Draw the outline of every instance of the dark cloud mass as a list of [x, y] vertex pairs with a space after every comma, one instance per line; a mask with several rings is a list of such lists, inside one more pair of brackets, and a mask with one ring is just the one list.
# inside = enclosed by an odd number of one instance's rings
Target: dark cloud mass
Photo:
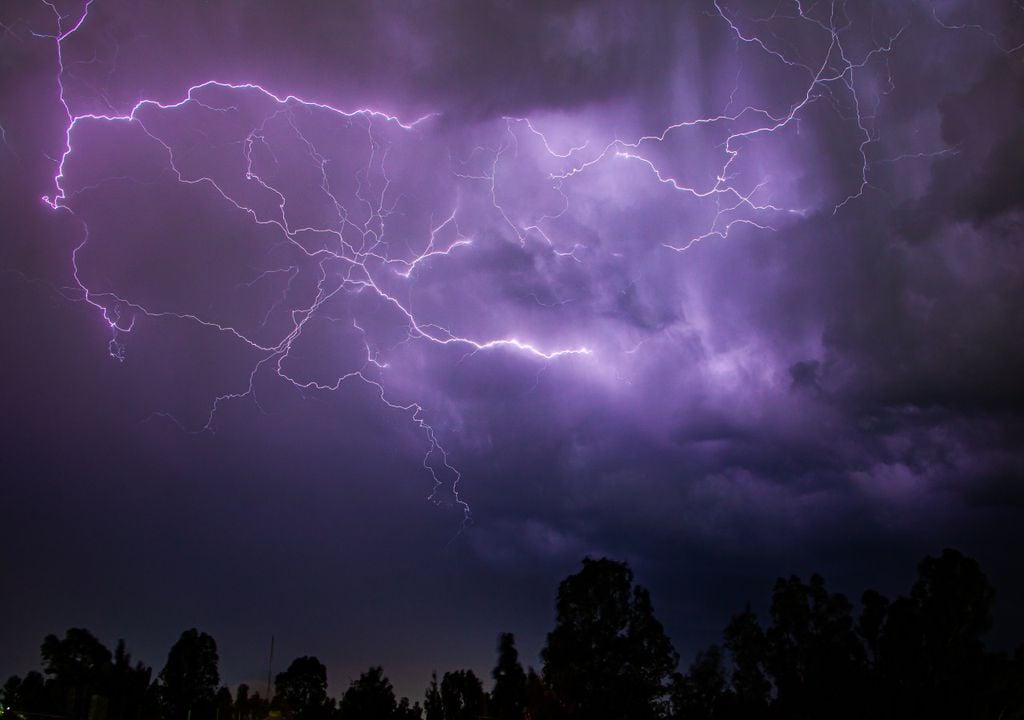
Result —
[[978, 558], [998, 589], [995, 645], [1024, 637], [1018, 553], [1024, 504], [1024, 192], [1024, 13], [1017, 2], [778, 3], [770, 2], [144, 3], [93, 0], [82, 24], [82, 2], [6, 2], [0, 10], [0, 162], [3, 493], [0, 676], [32, 666], [43, 634], [84, 624], [110, 644], [123, 635], [139, 657], [159, 666], [178, 631], [196, 624], [219, 639], [225, 681], [258, 681], [271, 632], [282, 656], [316, 654], [330, 667], [333, 693], [371, 663], [384, 663], [401, 692], [419, 695], [432, 668], [489, 667], [498, 630], [514, 631], [532, 662], [551, 623], [554, 587], [588, 552], [630, 560], [685, 660], [746, 601], [765, 597], [775, 575], [819, 571], [839, 590], [905, 591], [917, 559], [951, 544]]

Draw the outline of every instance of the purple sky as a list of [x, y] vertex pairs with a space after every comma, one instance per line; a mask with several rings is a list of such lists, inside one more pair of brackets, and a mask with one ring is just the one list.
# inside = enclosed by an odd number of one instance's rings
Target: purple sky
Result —
[[33, 668], [43, 634], [86, 625], [111, 646], [119, 637], [158, 670], [179, 631], [196, 625], [219, 640], [224, 682], [260, 681], [272, 632], [281, 668], [295, 655], [314, 654], [328, 665], [333, 695], [369, 664], [383, 664], [401, 692], [419, 697], [432, 669], [491, 668], [497, 632], [512, 630], [532, 663], [552, 622], [555, 585], [589, 553], [630, 560], [686, 663], [748, 599], [760, 606], [777, 574], [821, 572], [838, 591], [906, 591], [917, 559], [951, 544], [978, 558], [998, 589], [996, 644], [1022, 639], [1024, 591], [1017, 558], [1024, 501], [1024, 245], [1024, 10], [1015, 2], [603, 2], [158, 3], [13, 1], [0, 6], [0, 158], [3, 516], [0, 526], [0, 676]]

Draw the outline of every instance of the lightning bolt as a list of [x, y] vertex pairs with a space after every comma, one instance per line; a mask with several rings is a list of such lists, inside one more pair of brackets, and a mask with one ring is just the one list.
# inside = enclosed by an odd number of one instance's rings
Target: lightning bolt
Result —
[[[190, 87], [179, 101], [168, 103], [142, 98], [125, 113], [74, 113], [66, 97], [64, 42], [86, 24], [94, 0], [87, 0], [80, 14], [69, 20], [50, 2], [43, 0], [55, 16], [57, 32], [32, 34], [55, 42], [59, 103], [67, 119], [63, 148], [53, 180], [53, 192], [41, 198], [52, 210], [72, 213], [75, 199], [98, 186], [83, 186], [72, 191], [67, 188], [66, 168], [75, 151], [75, 137], [86, 124], [130, 124], [139, 128], [165, 152], [167, 164], [178, 183], [206, 187], [232, 208], [246, 215], [254, 225], [274, 228], [289, 245], [317, 264], [319, 274], [312, 302], [290, 310], [291, 323], [286, 333], [271, 342], [261, 341], [236, 326], [197, 314], [150, 307], [110, 291], [95, 292], [83, 277], [79, 262], [91, 239], [88, 225], [82, 220], [82, 240], [72, 249], [70, 261], [78, 298], [95, 308], [110, 331], [109, 355], [122, 362], [126, 357], [124, 336], [132, 332], [139, 317], [185, 321], [228, 335], [258, 354], [242, 388], [214, 397], [204, 424], [192, 432], [214, 431], [218, 411], [226, 402], [254, 397], [257, 374], [268, 370], [300, 391], [335, 391], [348, 381], [368, 384], [384, 406], [406, 414], [428, 442], [421, 464], [434, 482], [428, 499], [441, 503], [441, 489], [446, 488], [463, 515], [463, 529], [471, 522], [471, 508], [460, 492], [462, 474], [452, 463], [421, 403], [392, 400], [382, 377], [388, 366], [366, 340], [363, 365], [325, 381], [298, 376], [287, 364], [294, 346], [315, 317], [335, 321], [327, 312], [329, 302], [343, 292], [370, 291], [402, 317], [407, 327], [406, 340], [465, 347], [469, 354], [506, 349], [541, 361], [592, 353], [587, 347], [547, 348], [515, 336], [482, 339], [462, 336], [441, 325], [419, 319], [406, 302], [384, 287], [372, 262], [390, 270], [397, 277], [408, 281], [422, 264], [447, 257], [455, 251], [472, 246], [473, 240], [458, 231], [458, 208], [454, 208], [431, 229], [422, 250], [407, 258], [390, 256], [384, 236], [389, 213], [388, 147], [377, 136], [375, 124], [410, 133], [436, 115], [432, 113], [409, 122], [373, 108], [346, 110], [289, 94], [280, 96], [258, 84], [208, 80]], [[267, 218], [210, 176], [187, 174], [180, 166], [173, 144], [150, 126], [149, 116], [193, 106], [212, 112], [238, 111], [237, 106], [218, 106], [204, 99], [214, 91], [254, 95], [275, 107], [244, 139], [245, 180], [276, 197], [279, 213]], [[321, 189], [337, 213], [337, 226], [294, 226], [289, 216], [286, 193], [260, 174], [253, 156], [255, 147], [268, 147], [268, 123], [283, 117], [321, 174]], [[332, 189], [327, 167], [329, 160], [300, 129], [293, 116], [296, 109], [326, 113], [348, 124], [363, 124], [370, 156], [358, 179], [357, 198], [366, 208], [366, 221], [357, 222]], [[248, 286], [284, 272], [292, 282], [300, 270], [293, 265], [259, 273]], [[312, 233], [335, 242], [310, 249], [301, 239]], [[263, 325], [288, 294], [288, 288], [264, 316]], [[456, 239], [442, 243], [438, 235], [454, 227]], [[354, 319], [351, 327], [365, 337], [366, 330]], [[167, 413], [155, 413], [185, 428], [184, 424]], [[349, 234], [359, 239], [350, 243]]]
[[[800, 21], [811, 31], [827, 34], [827, 45], [816, 62], [807, 63], [771, 46], [767, 40], [742, 28], [740, 19], [719, 0], [713, 0], [714, 13], [730, 30], [737, 44], [755, 47], [782, 66], [805, 74], [808, 78], [802, 89], [790, 102], [788, 110], [780, 114], [763, 107], [748, 105], [739, 110], [675, 122], [654, 133], [631, 140], [613, 138], [598, 154], [550, 176], [561, 184], [598, 165], [615, 161], [636, 162], [647, 168], [658, 182], [695, 199], [713, 201], [716, 210], [706, 230], [679, 243], [662, 243], [669, 250], [682, 252], [709, 238], [726, 239], [734, 226], [743, 225], [763, 230], [776, 230], [770, 218], [774, 216], [805, 216], [806, 208], [781, 206], [767, 199], [759, 200], [771, 186], [771, 178], [763, 176], [746, 189], [739, 187], [733, 168], [749, 147], [759, 139], [778, 133], [799, 122], [800, 117], [812, 104], [827, 99], [835, 103], [838, 92], [845, 93], [853, 109], [853, 118], [860, 136], [857, 148], [861, 162], [857, 189], [836, 203], [832, 213], [837, 213], [850, 202], [861, 197], [871, 185], [870, 172], [874, 162], [868, 158], [868, 148], [879, 139], [870, 128], [868, 113], [863, 109], [857, 82], [858, 74], [877, 58], [889, 54], [906, 27], [899, 28], [882, 43], [858, 58], [852, 58], [844, 45], [843, 34], [852, 25], [843, 15], [845, 3], [831, 2], [827, 21], [814, 17], [800, 0], [780, 4], [773, 14], [755, 21], [766, 26], [780, 18]], [[703, 187], [683, 182], [670, 171], [660, 168], [648, 151], [663, 144], [674, 134], [698, 127], [748, 125], [745, 129], [729, 131], [723, 143], [724, 160], [708, 177]], [[565, 153], [554, 153], [545, 137], [543, 143], [553, 157], [567, 158], [587, 146], [578, 146]], [[934, 157], [951, 151], [948, 147], [928, 154]], [[733, 105], [738, 87], [734, 87], [728, 104]], [[782, 7], [791, 7], [791, 14], [785, 15]], [[542, 134], [530, 124], [531, 132]]]
[[[468, 525], [472, 513], [460, 490], [461, 477], [420, 402], [395, 400], [384, 379], [391, 364], [361, 321], [332, 316], [332, 305], [350, 295], [368, 293], [401, 320], [405, 342], [464, 349], [467, 354], [506, 351], [541, 364], [594, 353], [590, 345], [552, 347], [520, 334], [473, 337], [420, 314], [403, 292], [429, 264], [449, 262], [489, 241], [464, 228], [459, 199], [430, 216], [429, 226], [408, 253], [394, 252], [389, 232], [400, 203], [391, 174], [392, 135], [415, 138], [438, 115], [434, 112], [409, 121], [375, 108], [344, 109], [291, 94], [278, 94], [257, 83], [210, 79], [193, 85], [174, 103], [143, 97], [124, 112], [75, 113], [66, 95], [65, 42], [86, 24], [94, 0], [87, 0], [77, 15], [63, 15], [51, 0], [42, 0], [55, 17], [56, 32], [31, 34], [54, 42], [58, 102], [67, 121], [50, 193], [41, 198], [52, 209], [79, 217], [83, 235], [69, 255], [75, 298], [95, 308], [110, 332], [109, 354], [120, 362], [126, 358], [125, 338], [141, 319], [182, 321], [226, 336], [255, 353], [241, 387], [215, 396], [199, 432], [214, 431], [219, 408], [243, 397], [256, 401], [256, 378], [268, 372], [302, 392], [333, 392], [349, 381], [366, 384], [386, 407], [405, 414], [426, 439], [423, 467], [435, 483], [429, 498], [440, 503], [442, 489], [449, 491]], [[697, 233], [659, 245], [680, 254], [713, 237], [724, 241], [737, 226], [770, 232], [813, 209], [783, 202], [774, 176], [740, 169], [745, 158], [767, 138], [798, 129], [812, 106], [826, 102], [850, 125], [859, 165], [852, 173], [851, 190], [831, 204], [835, 215], [873, 188], [873, 169], [879, 164], [940, 157], [957, 148], [911, 150], [881, 159], [873, 149], [881, 138], [874, 119], [883, 93], [876, 93], [874, 108], [863, 84], [885, 66], [889, 92], [895, 87], [887, 61], [908, 25], [894, 29], [857, 55], [849, 38], [854, 24], [843, 1], [808, 4], [799, 0], [780, 1], [768, 17], [746, 17], [722, 0], [710, 0], [707, 12], [728, 33], [738, 53], [745, 48], [800, 79], [793, 94], [772, 107], [739, 103], [741, 70], [721, 112], [674, 122], [639, 137], [581, 138], [570, 143], [554, 142], [534, 118], [505, 116], [497, 145], [475, 147], [467, 158], [449, 155], [450, 175], [460, 182], [481, 187], [498, 223], [522, 249], [535, 242], [559, 260], [584, 263], [586, 244], [560, 237], [556, 224], [571, 210], [574, 183], [601, 168], [613, 173], [627, 165], [642, 169], [652, 181], [708, 208], [709, 222]], [[74, 207], [103, 183], [129, 180], [121, 175], [72, 188], [67, 171], [82, 129], [98, 125], [137, 127], [165, 159], [167, 169], [178, 184], [200, 188], [255, 227], [272, 231], [298, 258], [316, 268], [315, 286], [308, 301], [289, 306], [294, 284], [303, 272], [297, 261], [259, 272], [242, 286], [270, 285], [286, 277], [284, 288], [261, 319], [260, 328], [266, 331], [272, 314], [287, 310], [287, 328], [271, 339], [212, 316], [158, 307], [109, 290], [92, 289], [79, 263], [89, 247], [90, 228]], [[212, 175], [188, 171], [174, 142], [161, 128], [160, 117], [187, 110], [242, 116], [241, 106], [264, 108], [239, 142], [244, 191]], [[293, 367], [293, 347], [317, 321], [345, 323], [362, 337], [365, 355], [360, 364], [323, 380], [305, 376]], [[300, 126], [299, 113], [314, 113], [364, 137], [366, 162], [354, 175], [356, 204], [348, 202], [334, 183], [331, 154]], [[286, 135], [318, 175], [319, 191], [332, 211], [330, 220], [304, 223], [289, 206], [289, 194], [272, 173]], [[720, 159], [696, 181], [686, 180], [659, 159], [674, 138], [700, 129], [721, 129]], [[518, 160], [526, 142], [552, 167], [542, 179], [552, 206], [524, 211], [514, 208], [501, 174]], [[811, 58], [775, 31], [779, 22], [796, 26], [821, 48]], [[948, 31], [985, 28], [945, 23], [933, 10], [933, 20]], [[251, 191], [271, 200], [272, 212], [253, 201]], [[634, 355], [646, 339], [624, 353]]]
[[[988, 38], [992, 45], [1006, 55], [1012, 55], [1024, 49], [1024, 41], [1013, 45], [1006, 45], [998, 34], [978, 23], [951, 23], [942, 19], [933, 5], [931, 11], [932, 17], [937, 25], [945, 30], [962, 31], [974, 31], [982, 33]], [[1016, 1], [1015, 7], [1024, 13], [1024, 5]]]

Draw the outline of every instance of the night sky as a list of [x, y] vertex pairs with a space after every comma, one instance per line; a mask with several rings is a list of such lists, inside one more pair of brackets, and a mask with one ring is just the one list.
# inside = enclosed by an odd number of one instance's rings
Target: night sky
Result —
[[0, 677], [36, 668], [42, 636], [81, 625], [159, 669], [179, 632], [195, 625], [218, 639], [223, 682], [263, 683], [270, 635], [276, 636], [275, 672], [297, 655], [317, 655], [327, 666], [334, 696], [368, 665], [381, 663], [401, 693], [420, 697], [432, 669], [491, 669], [497, 632], [512, 631], [532, 665], [553, 622], [555, 587], [587, 554], [629, 560], [686, 664], [748, 600], [763, 611], [775, 576], [820, 572], [835, 591], [908, 592], [918, 559], [952, 545], [977, 559], [997, 589], [994, 647], [1024, 641], [1024, 521], [1024, 9], [1018, 2], [752, 2], [201, 2], [5, 1], [0, 8], [0, 477]]

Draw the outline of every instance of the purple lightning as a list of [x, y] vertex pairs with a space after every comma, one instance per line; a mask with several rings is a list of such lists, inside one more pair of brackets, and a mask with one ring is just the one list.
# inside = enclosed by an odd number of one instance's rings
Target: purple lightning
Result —
[[[849, 38], [853, 23], [843, 2], [806, 4], [798, 0], [780, 3], [769, 16], [750, 18], [714, 0], [707, 12], [728, 28], [738, 53], [749, 49], [794, 78], [794, 90], [771, 107], [758, 103], [731, 110], [740, 89], [738, 72], [725, 108], [711, 115], [677, 121], [630, 140], [578, 130], [572, 143], [555, 142], [534, 118], [503, 116], [497, 144], [475, 146], [467, 156], [449, 153], [447, 171], [459, 190], [430, 217], [418, 241], [402, 236], [408, 252], [394, 251], [396, 240], [389, 233], [403, 198], [390, 169], [395, 136], [414, 142], [438, 115], [433, 112], [411, 121], [368, 107], [350, 111], [290, 94], [276, 94], [256, 82], [205, 81], [192, 85], [176, 103], [140, 98], [127, 112], [76, 113], [67, 100], [63, 44], [86, 24], [94, 0], [87, 0], [79, 13], [65, 17], [50, 0], [42, 0], [56, 18], [56, 33], [33, 35], [54, 41], [59, 103], [66, 117], [63, 151], [57, 160], [52, 191], [42, 198], [51, 208], [78, 216], [84, 230], [70, 257], [75, 297], [94, 307], [110, 330], [110, 356], [125, 360], [124, 338], [140, 318], [181, 320], [225, 335], [256, 354], [242, 387], [215, 396], [200, 431], [214, 430], [218, 409], [231, 400], [256, 397], [256, 377], [267, 370], [300, 391], [337, 391], [347, 380], [369, 385], [384, 406], [405, 413], [425, 436], [427, 448], [421, 463], [433, 480], [432, 501], [447, 487], [468, 524], [471, 509], [460, 493], [461, 478], [420, 402], [395, 400], [384, 379], [388, 351], [410, 342], [465, 349], [467, 355], [502, 349], [541, 363], [604, 352], [600, 341], [560, 346], [530, 339], [528, 332], [473, 335], [413, 307], [410, 290], [422, 268], [454, 260], [493, 241], [461, 202], [481, 186], [493, 221], [523, 249], [535, 241], [558, 261], [585, 262], [587, 245], [558, 229], [572, 213], [580, 182], [599, 171], [613, 175], [632, 166], [643, 170], [657, 187], [668, 188], [697, 205], [708, 221], [691, 234], [657, 240], [660, 247], [681, 253], [710, 238], [726, 239], [737, 226], [770, 232], [818, 208], [785, 197], [783, 172], [743, 164], [767, 139], [800, 131], [800, 123], [817, 103], [829, 105], [851, 127], [851, 144], [858, 160], [849, 189], [829, 203], [835, 214], [873, 188], [873, 169], [880, 164], [952, 153], [956, 148], [909, 150], [888, 158], [873, 157], [872, 147], [881, 141], [876, 121], [878, 106], [895, 87], [886, 62], [907, 26], [895, 27], [870, 49], [855, 48]], [[271, 339], [216, 317], [162, 308], [110, 290], [95, 290], [84, 276], [79, 262], [89, 248], [90, 228], [73, 205], [105, 183], [129, 180], [117, 175], [71, 189], [69, 176], [83, 128], [102, 125], [137, 127], [160, 151], [175, 182], [211, 192], [228, 210], [244, 216], [252, 227], [273, 231], [300, 260], [314, 265], [316, 278], [310, 299], [292, 307], [287, 304], [302, 271], [298, 261], [262, 271], [242, 285], [249, 287], [286, 277], [285, 287], [262, 316], [259, 331], [266, 331], [272, 315], [286, 308], [287, 326]], [[188, 111], [256, 117], [243, 137], [238, 138], [241, 180], [188, 170], [177, 143], [161, 120]], [[319, 321], [339, 323], [359, 334], [365, 354], [360, 364], [323, 380], [305, 376], [294, 361], [293, 347]], [[298, 112], [331, 119], [342, 132], [361, 133], [366, 162], [354, 172], [354, 204], [345, 198], [331, 167], [338, 160], [298, 122]], [[280, 151], [292, 142], [315, 173], [330, 215], [317, 223], [295, 218], [295, 198], [277, 178]], [[402, 324], [404, 335], [395, 344], [376, 343], [367, 321], [331, 315], [336, 302], [366, 292]], [[717, 143], [706, 150], [716, 161], [687, 168], [701, 177], [693, 181], [672, 167], [671, 143], [690, 131], [718, 131]], [[525, 157], [546, 171], [529, 176], [546, 199], [538, 209], [515, 208], [522, 187], [504, 184]], [[772, 29], [780, 22], [799, 27], [813, 50], [798, 49]], [[933, 17], [945, 29], [970, 29], [976, 26], [947, 24]], [[634, 355], [645, 340], [621, 352]], [[883, 89], [872, 85], [884, 75]]]
[[[53, 179], [54, 193], [42, 198], [51, 208], [71, 211], [70, 200], [93, 187], [83, 187], [69, 194], [65, 187], [65, 167], [74, 151], [73, 138], [77, 129], [87, 123], [133, 123], [165, 150], [169, 166], [180, 184], [208, 186], [234, 208], [249, 215], [255, 224], [273, 226], [305, 256], [318, 262], [320, 275], [312, 303], [291, 311], [291, 328], [273, 343], [262, 343], [240, 329], [190, 313], [151, 309], [111, 292], [94, 292], [80, 275], [79, 256], [89, 243], [89, 228], [83, 221], [83, 237], [71, 253], [72, 272], [81, 299], [96, 308], [111, 331], [110, 355], [123, 362], [126, 350], [120, 338], [133, 330], [137, 316], [186, 320], [230, 335], [262, 355], [249, 372], [245, 389], [215, 396], [201, 430], [212, 431], [218, 409], [226, 401], [255, 396], [255, 377], [265, 366], [298, 389], [332, 391], [348, 380], [360, 381], [373, 387], [383, 405], [407, 413], [429, 443], [422, 464], [435, 482], [430, 499], [437, 501], [444, 471], [452, 478], [448, 484], [455, 503], [463, 509], [464, 525], [471, 520], [470, 506], [460, 495], [461, 473], [453, 466], [432, 425], [425, 418], [424, 408], [417, 402], [400, 403], [390, 399], [382, 381], [369, 375], [368, 370], [382, 371], [388, 367], [365, 341], [366, 358], [362, 367], [339, 375], [329, 383], [291, 375], [286, 366], [295, 342], [328, 301], [344, 290], [371, 290], [402, 316], [407, 324], [407, 340], [423, 340], [438, 345], [464, 345], [470, 353], [505, 348], [548, 361], [562, 356], [591, 354], [587, 347], [544, 349], [513, 336], [479, 340], [461, 336], [435, 323], [421, 322], [401, 300], [381, 286], [367, 262], [377, 260], [399, 277], [408, 279], [420, 264], [473, 243], [456, 230], [456, 239], [439, 248], [436, 236], [450, 226], [457, 228], [457, 207], [442, 222], [432, 227], [424, 249], [410, 259], [390, 258], [383, 247], [384, 220], [388, 213], [385, 203], [390, 183], [385, 166], [388, 149], [382, 149], [372, 130], [374, 119], [408, 132], [434, 115], [429, 114], [407, 123], [392, 115], [368, 108], [347, 111], [292, 95], [278, 96], [256, 83], [229, 83], [209, 80], [190, 87], [182, 100], [170, 104], [142, 98], [125, 114], [74, 114], [66, 99], [64, 83], [64, 42], [85, 24], [93, 0], [88, 0], [77, 18], [69, 26], [54, 4], [43, 0], [56, 16], [57, 32], [51, 35], [33, 34], [53, 39], [56, 49], [58, 98], [67, 118], [64, 148]], [[171, 111], [192, 104], [216, 113], [238, 108], [213, 107], [197, 97], [211, 89], [256, 93], [280, 108], [268, 116], [245, 138], [246, 180], [275, 195], [281, 215], [264, 219], [256, 209], [236, 199], [210, 176], [187, 177], [177, 165], [173, 147], [148, 128], [141, 116], [148, 111]], [[321, 187], [338, 212], [339, 227], [293, 227], [289, 221], [286, 195], [259, 175], [254, 168], [253, 146], [264, 142], [267, 123], [283, 115], [307, 150], [312, 161], [318, 165], [322, 180]], [[373, 198], [360, 187], [356, 194], [368, 209], [368, 220], [357, 226], [330, 187], [326, 160], [300, 130], [288, 111], [296, 106], [326, 112], [346, 121], [365, 119], [370, 155], [364, 177], [368, 182], [375, 162], [385, 183]], [[298, 238], [307, 233], [325, 234], [337, 240], [337, 248], [306, 248]], [[273, 273], [297, 271], [294, 266], [262, 273], [249, 285]], [[354, 230], [359, 236], [358, 246], [346, 239], [344, 230]], [[365, 330], [354, 320], [352, 327], [365, 336]], [[340, 263], [340, 272], [329, 267]]]

